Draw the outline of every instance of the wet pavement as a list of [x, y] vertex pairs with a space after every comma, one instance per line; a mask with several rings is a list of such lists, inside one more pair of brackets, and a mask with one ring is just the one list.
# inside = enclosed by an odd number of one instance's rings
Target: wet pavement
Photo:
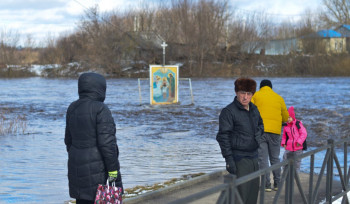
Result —
[[[181, 183], [153, 192], [147, 193], [134, 198], [125, 199], [123, 202], [125, 204], [135, 204], [139, 203], [148, 204], [164, 204], [173, 202], [177, 202], [177, 200], [209, 189], [224, 183], [224, 176], [227, 174], [225, 170], [215, 172], [195, 178], [189, 181], [185, 181]], [[203, 198], [190, 202], [192, 204], [211, 204], [216, 203], [221, 193], [215, 193], [207, 196]], [[299, 176], [302, 188], [307, 200], [308, 199], [309, 185], [309, 174], [304, 173], [300, 173]], [[320, 186], [318, 190], [318, 195], [315, 203], [319, 203], [325, 199], [326, 192], [326, 188], [325, 175], [321, 181]], [[270, 192], [264, 192], [264, 199], [263, 203], [269, 204], [273, 203], [276, 191]], [[294, 190], [293, 203], [303, 203], [303, 201], [296, 184], [294, 184]], [[334, 181], [333, 186], [333, 195], [341, 192], [341, 185], [339, 181]], [[278, 204], [285, 204], [285, 190], [283, 186], [280, 196], [277, 201]], [[313, 184], [314, 188], [315, 188], [318, 177], [317, 175], [314, 175], [314, 180]], [[260, 194], [258, 198], [258, 204], [260, 201]]]

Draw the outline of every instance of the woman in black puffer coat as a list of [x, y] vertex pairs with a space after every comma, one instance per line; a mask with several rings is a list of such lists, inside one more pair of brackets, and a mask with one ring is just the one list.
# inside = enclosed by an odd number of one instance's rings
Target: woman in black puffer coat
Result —
[[96, 195], [98, 184], [104, 184], [108, 177], [108, 172], [113, 172], [118, 171], [116, 185], [122, 187], [122, 183], [118, 158], [119, 153], [115, 135], [116, 131], [114, 120], [108, 107], [104, 103], [106, 91], [106, 80], [102, 75], [94, 73], [84, 73], [79, 77], [78, 84], [79, 99], [71, 103], [67, 111], [66, 119], [65, 142], [68, 154], [68, 169], [69, 191], [71, 197], [77, 199], [77, 203], [93, 203]]

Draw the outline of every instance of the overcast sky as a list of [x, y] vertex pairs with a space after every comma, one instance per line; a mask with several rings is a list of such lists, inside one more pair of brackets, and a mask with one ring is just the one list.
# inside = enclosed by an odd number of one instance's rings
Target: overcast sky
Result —
[[[118, 11], [131, 8], [135, 9], [142, 2], [157, 1], [155, 0], [70, 0], [0, 0], [0, 28], [3, 37], [4, 31], [14, 33], [19, 33], [22, 39], [29, 35], [38, 42], [48, 38], [46, 36], [56, 37], [63, 33], [72, 32], [80, 18], [84, 14], [84, 10], [93, 6], [98, 5], [101, 12], [116, 10]], [[322, 4], [322, 0], [229, 0], [230, 6], [247, 12], [259, 11], [263, 11], [277, 18], [298, 18], [308, 8], [312, 10], [316, 10]]]

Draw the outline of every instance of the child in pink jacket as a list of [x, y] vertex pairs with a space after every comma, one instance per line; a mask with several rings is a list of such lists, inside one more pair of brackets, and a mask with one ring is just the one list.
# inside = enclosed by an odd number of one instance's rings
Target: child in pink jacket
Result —
[[[283, 129], [283, 133], [281, 142], [281, 146], [285, 148], [285, 152], [283, 156], [284, 161], [285, 160], [291, 157], [292, 157], [294, 153], [296, 157], [303, 153], [303, 144], [306, 139], [307, 135], [307, 132], [300, 120], [296, 120], [295, 115], [294, 108], [292, 105], [288, 110], [289, 114], [289, 118], [288, 119], [287, 124]], [[300, 170], [300, 166], [301, 160], [297, 158], [296, 163], [296, 168], [298, 172]]]

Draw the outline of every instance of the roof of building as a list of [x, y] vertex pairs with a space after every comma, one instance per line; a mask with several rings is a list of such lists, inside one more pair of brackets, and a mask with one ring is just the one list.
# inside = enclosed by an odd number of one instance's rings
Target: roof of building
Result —
[[341, 27], [343, 27], [349, 30], [350, 30], [350, 25], [343, 24]]
[[335, 38], [342, 37], [344, 36], [340, 33], [334, 30], [329, 29], [327, 30], [321, 30], [317, 32], [313, 33], [310, 34], [302, 37], [303, 38]]
[[350, 37], [350, 25], [348, 25], [344, 24], [340, 26], [335, 29], [337, 32], [341, 33], [343, 37]]
[[326, 30], [321, 30], [315, 33], [320, 37], [342, 37], [341, 33], [338, 32], [330, 29]]

